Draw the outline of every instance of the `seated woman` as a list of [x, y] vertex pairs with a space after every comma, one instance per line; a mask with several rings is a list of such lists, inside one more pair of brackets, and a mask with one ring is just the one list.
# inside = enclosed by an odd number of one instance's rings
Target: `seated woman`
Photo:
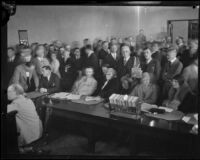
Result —
[[7, 106], [7, 113], [8, 113], [15, 110], [17, 111], [16, 118], [17, 130], [20, 134], [18, 138], [18, 144], [20, 151], [24, 152], [23, 151], [27, 148], [22, 147], [25, 145], [29, 144], [34, 141], [38, 139], [42, 136], [43, 129], [41, 121], [36, 111], [36, 109], [34, 103], [29, 99], [25, 97], [24, 96], [24, 91], [21, 85], [17, 84], [13, 84], [9, 86], [8, 89], [7, 93], [8, 99], [12, 101], [12, 103]]
[[142, 74], [141, 83], [139, 84], [135, 87], [130, 95], [133, 96], [139, 97], [143, 102], [151, 104], [156, 104], [157, 99], [158, 95], [158, 89], [157, 85], [155, 85], [153, 80], [154, 78], [153, 74], [146, 72], [145, 72]]
[[102, 98], [106, 98], [104, 99], [108, 100], [110, 96], [114, 93], [118, 93], [119, 91], [120, 84], [118, 78], [117, 80], [116, 71], [112, 68], [108, 68], [108, 69], [105, 75], [106, 77], [106, 78], [103, 85], [102, 85], [99, 93], [98, 95], [100, 99], [100, 97]]
[[57, 58], [57, 53], [55, 52], [50, 52], [50, 53], [49, 57], [50, 55], [49, 59], [50, 65], [53, 73], [55, 73], [60, 79], [61, 77], [59, 70], [60, 64], [60, 63]]
[[94, 75], [94, 71], [92, 67], [87, 67], [85, 70], [85, 74], [79, 79], [75, 82], [72, 89], [72, 93], [75, 94], [82, 95], [86, 95], [88, 96], [93, 94], [96, 89], [97, 85], [97, 82], [93, 76]]
[[179, 106], [185, 97], [188, 92], [190, 92], [190, 90], [188, 86], [184, 81], [184, 80], [183, 76], [179, 75], [178, 75], [174, 77], [172, 81], [172, 85], [170, 89], [169, 90], [168, 95], [168, 99], [163, 101], [163, 106], [171, 108], [177, 110]]

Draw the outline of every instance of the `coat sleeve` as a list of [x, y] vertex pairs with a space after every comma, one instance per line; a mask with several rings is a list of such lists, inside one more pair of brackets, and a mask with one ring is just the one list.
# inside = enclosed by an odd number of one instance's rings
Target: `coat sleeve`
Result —
[[158, 87], [156, 86], [154, 86], [150, 96], [145, 100], [145, 103], [154, 104], [156, 103], [158, 95]]
[[17, 67], [16, 68], [11, 79], [10, 84], [9, 82], [10, 85], [15, 83], [19, 83], [20, 75], [20, 69], [21, 68]]
[[54, 80], [55, 86], [51, 88], [47, 89], [48, 94], [49, 93], [53, 93], [56, 92], [60, 90], [60, 80], [57, 75], [54, 75]]
[[160, 79], [161, 67], [160, 62], [156, 60], [156, 68], [155, 72], [156, 80], [159, 80]]
[[37, 88], [39, 87], [39, 79], [35, 70], [34, 68], [33, 73], [33, 77], [36, 89]]
[[108, 98], [112, 95], [110, 94], [117, 93], [119, 89], [119, 83], [118, 82], [112, 83], [111, 81], [112, 85], [113, 86], [110, 86], [108, 90], [100, 92], [100, 93], [99, 97], [100, 96], [103, 98]]
[[138, 88], [139, 90], [138, 86], [138, 84], [133, 90], [130, 95], [133, 96], [138, 96], [138, 93], [137, 95], [138, 92]]
[[14, 110], [18, 111], [18, 108], [16, 103], [12, 103], [8, 105], [7, 108], [7, 113], [11, 112], [12, 111], [16, 111]]

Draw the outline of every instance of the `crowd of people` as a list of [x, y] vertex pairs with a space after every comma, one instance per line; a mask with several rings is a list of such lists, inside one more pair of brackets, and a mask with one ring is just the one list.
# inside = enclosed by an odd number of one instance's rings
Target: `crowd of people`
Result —
[[[170, 37], [161, 42], [155, 41], [148, 42], [142, 29], [136, 38], [131, 36], [123, 39], [114, 37], [109, 40], [99, 40], [92, 44], [89, 38], [83, 40], [83, 47], [76, 46], [72, 48], [69, 44], [62, 43], [61, 41], [55, 41], [51, 44], [45, 44], [33, 43], [29, 46], [23, 44], [8, 48], [8, 64], [9, 90], [19, 88], [16, 84], [19, 84], [24, 92], [38, 91], [43, 93], [68, 92], [81, 95], [92, 96], [108, 101], [109, 96], [114, 93], [131, 95], [139, 97], [143, 102], [151, 104], [161, 105], [181, 111], [185, 113], [192, 113], [197, 112], [198, 72], [198, 40], [192, 39], [186, 44], [181, 36], [176, 38], [176, 45], [172, 45]], [[22, 100], [22, 94], [19, 95]]]

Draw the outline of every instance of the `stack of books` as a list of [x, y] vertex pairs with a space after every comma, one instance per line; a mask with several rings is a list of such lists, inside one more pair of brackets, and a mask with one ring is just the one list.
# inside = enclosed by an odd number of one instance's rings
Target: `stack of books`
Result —
[[113, 111], [118, 112], [133, 114], [137, 113], [136, 112], [136, 107], [138, 103], [139, 99], [138, 97], [125, 95], [116, 94], [112, 94], [109, 98], [109, 101], [110, 105], [112, 110], [113, 108]]

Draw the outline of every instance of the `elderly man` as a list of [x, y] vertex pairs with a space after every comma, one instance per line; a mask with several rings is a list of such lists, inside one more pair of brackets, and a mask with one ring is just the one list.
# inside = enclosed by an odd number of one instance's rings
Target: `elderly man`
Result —
[[40, 138], [42, 135], [43, 130], [41, 120], [40, 120], [35, 107], [34, 103], [29, 99], [25, 97], [24, 96], [24, 91], [21, 85], [17, 84], [13, 84], [9, 86], [7, 92], [8, 99], [12, 101], [12, 103], [7, 106], [7, 111], [8, 113], [12, 111], [17, 111], [16, 118], [17, 130], [20, 134], [18, 138], [18, 141], [19, 151], [23, 153], [27, 150], [27, 148], [23, 146], [29, 144], [32, 142]]
[[170, 87], [171, 87], [171, 82], [173, 78], [177, 75], [181, 74], [183, 67], [182, 63], [180, 62], [178, 58], [176, 58], [177, 54], [176, 48], [173, 47], [169, 48], [169, 49], [167, 53], [167, 60], [169, 60], [165, 63], [164, 68], [162, 74], [163, 87], [163, 91], [162, 94], [164, 99], [166, 97]]

